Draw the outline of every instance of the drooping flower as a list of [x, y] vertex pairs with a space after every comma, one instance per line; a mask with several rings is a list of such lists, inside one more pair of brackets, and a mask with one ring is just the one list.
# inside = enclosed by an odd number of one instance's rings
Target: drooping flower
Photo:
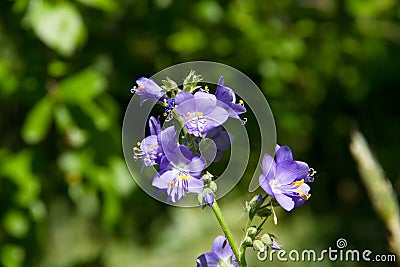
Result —
[[217, 236], [213, 243], [212, 247], [212, 251], [203, 254], [196, 259], [197, 267], [239, 267], [231, 247], [224, 236]]
[[290, 148], [286, 146], [279, 147], [277, 144], [276, 149], [276, 153], [275, 160], [269, 155], [265, 153], [262, 164], [263, 173], [259, 177], [259, 181], [260, 185], [266, 192], [268, 194], [275, 197], [278, 202], [285, 210], [289, 211], [301, 205], [310, 198], [310, 186], [304, 182], [309, 179], [310, 169], [306, 162], [294, 161]]
[[151, 135], [145, 138], [140, 142], [137, 143], [138, 146], [133, 148], [134, 154], [134, 159], [142, 159], [143, 165], [141, 171], [142, 171], [144, 166], [152, 166], [160, 163], [163, 155], [162, 147], [159, 143], [158, 136], [161, 132], [161, 127], [159, 121], [152, 116], [149, 121], [149, 126]]
[[165, 95], [165, 90], [156, 84], [153, 80], [144, 77], [140, 77], [136, 82], [138, 86], [136, 88], [136, 86], [131, 89], [131, 92], [136, 94], [140, 96], [140, 102], [142, 105], [145, 101], [149, 100], [153, 102], [157, 102], [161, 97]]
[[205, 160], [199, 155], [195, 155], [186, 147], [177, 143], [175, 128], [172, 126], [163, 131], [160, 136], [160, 141], [162, 145], [165, 155], [162, 159], [160, 165], [160, 170], [153, 179], [152, 185], [162, 190], [166, 190], [168, 196], [168, 200], [174, 203], [190, 192], [195, 193], [202, 193], [204, 186], [204, 182], [200, 177], [202, 172], [206, 165]]
[[242, 119], [238, 116], [246, 112], [246, 108], [245, 108], [242, 100], [239, 101], [239, 103], [236, 103], [236, 97], [234, 92], [231, 88], [224, 86], [224, 78], [225, 77], [221, 76], [218, 82], [218, 83], [215, 95], [218, 101], [221, 101], [216, 104], [226, 109], [229, 113], [229, 117], [230, 117], [241, 120]]
[[197, 137], [204, 137], [207, 132], [223, 124], [228, 118], [228, 112], [224, 109], [217, 106], [217, 101], [214, 95], [202, 92], [198, 92], [193, 95], [187, 92], [183, 91], [176, 95], [175, 100], [175, 104], [179, 105], [175, 109], [178, 115], [182, 117], [184, 121], [184, 126], [188, 133], [193, 135]]

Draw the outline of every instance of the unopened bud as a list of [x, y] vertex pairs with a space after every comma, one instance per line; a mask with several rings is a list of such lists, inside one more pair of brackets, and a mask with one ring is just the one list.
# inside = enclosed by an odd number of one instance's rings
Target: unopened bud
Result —
[[254, 238], [257, 233], [258, 232], [256, 227], [249, 227], [247, 230], [247, 235], [251, 237], [252, 238]]
[[260, 252], [264, 252], [266, 251], [266, 247], [264, 243], [260, 240], [254, 240], [253, 243], [253, 247], [256, 251]]

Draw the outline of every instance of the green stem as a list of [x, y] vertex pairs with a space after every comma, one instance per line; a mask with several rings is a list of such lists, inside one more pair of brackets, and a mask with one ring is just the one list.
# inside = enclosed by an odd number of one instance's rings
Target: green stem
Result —
[[239, 261], [239, 266], [244, 267], [248, 267], [242, 263], [239, 252], [239, 249], [231, 231], [225, 219], [222, 214], [222, 212], [219, 207], [219, 206], [215, 200], [212, 206], [212, 208], [217, 219], [229, 243], [237, 260]]

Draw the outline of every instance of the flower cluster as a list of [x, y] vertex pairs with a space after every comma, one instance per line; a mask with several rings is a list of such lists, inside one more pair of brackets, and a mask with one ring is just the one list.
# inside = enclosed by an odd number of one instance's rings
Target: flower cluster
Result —
[[[150, 79], [142, 77], [136, 81], [137, 85], [130, 91], [140, 96], [140, 103], [147, 101], [158, 103], [164, 108], [164, 120], [177, 119], [179, 125], [172, 126], [162, 129], [160, 120], [154, 117], [149, 118], [150, 135], [145, 138], [134, 149], [134, 158], [143, 160], [143, 167], [157, 165], [159, 169], [152, 182], [153, 186], [168, 193], [168, 200], [175, 203], [188, 193], [202, 193], [203, 198], [199, 200], [201, 204], [212, 205], [214, 199], [215, 183], [205, 173], [206, 161], [215, 162], [221, 159], [223, 151], [228, 150], [233, 139], [232, 135], [223, 130], [223, 125], [229, 117], [243, 121], [239, 116], [247, 111], [242, 100], [236, 103], [236, 97], [232, 89], [224, 86], [224, 77], [219, 78], [215, 94], [211, 93], [207, 86], [202, 87], [198, 84], [202, 79], [200, 75], [196, 75], [192, 70], [186, 78], [181, 89], [175, 82], [168, 78], [164, 82], [162, 87]], [[215, 151], [201, 156], [199, 150], [199, 143], [205, 139], [211, 139], [215, 145]], [[185, 140], [181, 145], [177, 140]], [[210, 158], [210, 154], [215, 156]]]
[[[181, 88], [168, 77], [161, 86], [149, 78], [141, 78], [136, 81], [137, 85], [131, 91], [139, 96], [141, 106], [146, 100], [159, 104], [163, 107], [163, 117], [149, 117], [149, 135], [140, 142], [133, 149], [134, 153], [133, 157], [137, 160], [142, 160], [142, 169], [146, 166], [156, 166], [158, 170], [152, 181], [152, 185], [159, 190], [166, 192], [169, 201], [175, 203], [189, 193], [196, 193], [201, 207], [211, 206], [226, 236], [218, 236], [214, 241], [211, 252], [206, 252], [197, 258], [197, 267], [247, 267], [245, 253], [247, 248], [251, 248], [258, 253], [265, 253], [270, 249], [281, 250], [281, 246], [273, 234], [262, 233], [264, 224], [271, 214], [276, 225], [277, 219], [274, 206], [280, 205], [285, 211], [290, 211], [306, 202], [311, 196], [309, 183], [313, 182], [316, 171], [303, 161], [294, 161], [291, 149], [286, 146], [276, 146], [275, 157], [265, 153], [262, 163], [263, 172], [259, 177], [259, 184], [264, 192], [253, 197], [245, 206], [248, 218], [242, 239], [238, 247], [235, 241], [215, 199], [215, 194], [217, 186], [207, 164], [219, 161], [224, 151], [228, 150], [233, 140], [233, 136], [224, 130], [223, 125], [229, 118], [236, 119], [243, 123], [247, 120], [239, 116], [247, 111], [242, 100], [237, 101], [234, 91], [224, 85], [224, 77], [220, 78], [215, 89], [215, 93], [211, 93], [209, 87], [200, 85], [202, 78], [192, 70], [185, 79]], [[214, 143], [200, 154], [200, 146], [208, 141]], [[162, 123], [176, 118], [176, 123], [163, 129]], [[258, 225], [253, 223], [254, 217], [258, 217], [262, 220]]]

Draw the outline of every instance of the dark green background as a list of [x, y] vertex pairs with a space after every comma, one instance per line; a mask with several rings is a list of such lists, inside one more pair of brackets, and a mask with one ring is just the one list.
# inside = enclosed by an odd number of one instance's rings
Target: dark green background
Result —
[[[399, 89], [400, 81], [400, 4], [394, 0], [347, 0], [213, 1], [156, 0], [152, 1], [104, 0], [49, 1], [1, 0], [0, 8], [0, 263], [5, 266], [194, 266], [195, 258], [204, 251], [209, 251], [214, 237], [222, 233], [209, 210], [172, 208], [153, 200], [136, 186], [125, 165], [121, 147], [121, 127], [125, 109], [131, 97], [129, 90], [140, 76], [150, 76], [164, 68], [185, 61], [206, 60], [224, 63], [244, 72], [262, 89], [272, 108], [276, 121], [278, 143], [292, 147], [295, 157], [307, 162], [319, 172], [312, 187], [312, 198], [304, 206], [289, 213], [279, 210], [279, 226], [268, 224], [268, 231], [274, 233], [286, 250], [307, 248], [320, 250], [335, 246], [338, 238], [347, 238], [349, 248], [388, 254], [387, 231], [373, 210], [348, 149], [350, 131], [357, 129], [363, 132], [397, 191], [400, 191], [399, 167], [400, 129]], [[239, 186], [220, 202], [238, 238], [245, 218], [243, 209], [244, 201], [251, 197], [247, 191], [248, 177], [244, 177]], [[316, 266], [365, 266], [361, 263], [327, 262], [298, 264]], [[288, 266], [294, 263], [268, 262], [256, 266]]]

